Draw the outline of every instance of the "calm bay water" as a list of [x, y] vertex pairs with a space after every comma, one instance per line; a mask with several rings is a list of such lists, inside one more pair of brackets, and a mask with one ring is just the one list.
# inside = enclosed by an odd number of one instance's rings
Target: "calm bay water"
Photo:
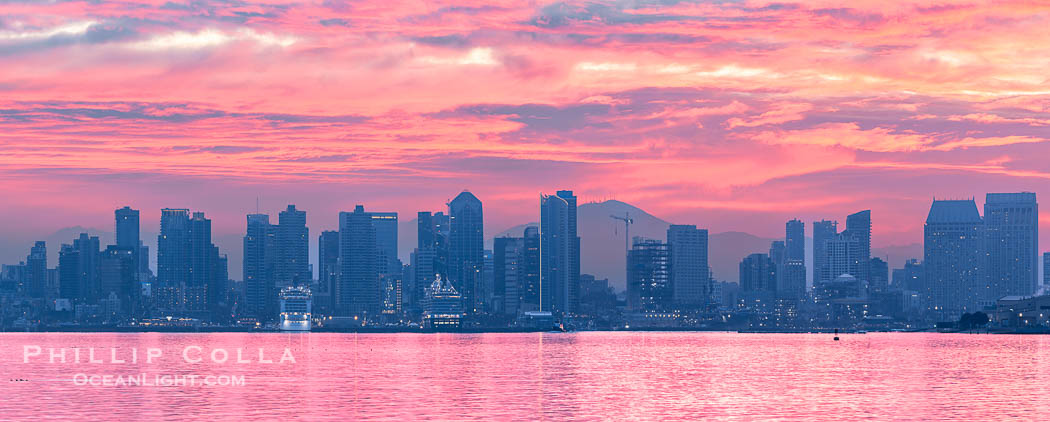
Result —
[[[588, 332], [512, 334], [356, 334], [212, 333], [206, 334], [94, 333], [0, 334], [0, 419], [26, 419], [44, 416], [78, 420], [222, 418], [337, 420], [353, 419], [530, 420], [596, 419], [633, 420], [729, 419], [838, 420], [875, 419], [1050, 420], [1050, 337], [891, 333], [849, 334], [836, 343], [828, 334], [787, 334]], [[77, 385], [76, 375], [137, 375], [152, 381], [159, 375], [243, 376], [244, 385], [103, 386]], [[88, 350], [82, 349], [81, 364], [72, 363], [74, 348], [95, 348], [95, 357], [105, 363], [88, 363]], [[49, 362], [49, 348], [66, 348], [67, 364]], [[111, 363], [111, 348], [117, 348], [117, 359], [131, 361], [131, 349], [137, 349], [138, 363]], [[216, 349], [224, 349], [230, 358], [224, 363], [213, 362], [209, 356]], [[26, 345], [41, 347], [41, 353], [23, 364]], [[163, 355], [146, 364], [148, 349], [159, 349]], [[200, 363], [186, 363], [182, 352], [203, 359]], [[296, 362], [279, 362], [286, 347]], [[274, 364], [259, 363], [259, 347]], [[250, 363], [235, 363], [237, 348]]]

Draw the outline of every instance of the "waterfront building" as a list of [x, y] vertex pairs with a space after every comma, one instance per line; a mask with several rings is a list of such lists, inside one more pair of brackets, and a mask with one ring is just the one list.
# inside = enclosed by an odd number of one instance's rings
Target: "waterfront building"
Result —
[[988, 287], [982, 271], [986, 260], [984, 252], [984, 224], [974, 201], [970, 200], [933, 200], [924, 228], [924, 248], [922, 286], [921, 292], [928, 315], [941, 320], [951, 320], [966, 312], [980, 310], [979, 301], [988, 294]]
[[578, 305], [579, 297], [580, 253], [580, 239], [577, 235], [577, 199], [570, 190], [562, 190], [553, 195], [541, 195], [540, 201], [541, 303], [541, 310], [549, 311], [556, 315], [574, 314]]
[[659, 240], [634, 237], [632, 247], [627, 256], [627, 306], [630, 311], [651, 312], [667, 310], [673, 307], [673, 288], [671, 284], [671, 252], [668, 244]]
[[1014, 295], [1026, 296], [1034, 294], [1038, 285], [1038, 239], [1039, 235], [1038, 206], [1035, 193], [1022, 192], [1020, 193], [987, 193], [984, 208], [984, 224], [986, 264], [985, 273], [989, 290], [981, 298], [989, 304], [1003, 296]]
[[448, 267], [446, 276], [450, 282], [462, 296], [464, 313], [469, 316], [480, 310], [481, 298], [474, 293], [480, 290], [484, 258], [484, 231], [482, 202], [474, 195], [467, 191], [463, 191], [448, 203], [449, 216]]
[[671, 281], [673, 292], [673, 300], [676, 304], [687, 307], [706, 307], [711, 294], [711, 283], [710, 270], [708, 264], [708, 231], [704, 229], [699, 229], [694, 225], [671, 225], [667, 231], [667, 242], [669, 246], [671, 255]]

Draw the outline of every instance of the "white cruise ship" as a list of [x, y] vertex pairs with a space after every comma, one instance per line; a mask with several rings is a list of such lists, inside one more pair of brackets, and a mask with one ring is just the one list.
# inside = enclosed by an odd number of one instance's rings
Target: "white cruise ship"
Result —
[[310, 331], [312, 326], [312, 294], [309, 287], [301, 286], [285, 287], [280, 292], [280, 330], [285, 331]]

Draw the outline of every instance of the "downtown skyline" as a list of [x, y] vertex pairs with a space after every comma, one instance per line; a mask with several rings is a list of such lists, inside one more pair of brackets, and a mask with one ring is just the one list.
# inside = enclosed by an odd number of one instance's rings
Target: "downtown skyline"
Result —
[[[1048, 197], [1047, 140], [1046, 45], [1017, 41], [1038, 38], [1049, 19], [1047, 6], [1028, 2], [941, 2], [935, 7], [915, 3], [854, 2], [844, 9], [836, 2], [778, 3], [758, 2], [433, 3], [427, 8], [364, 2], [307, 4], [124, 3], [95, 7], [76, 1], [45, 4], [13, 2], [0, 24], [0, 87], [6, 95], [0, 110], [0, 154], [2, 256], [9, 262], [36, 236], [70, 226], [105, 228], [113, 205], [133, 199], [135, 209], [153, 210], [172, 206], [206, 210], [219, 228], [215, 238], [236, 236], [233, 229], [258, 198], [268, 211], [293, 203], [318, 215], [334, 215], [359, 203], [405, 215], [446, 203], [449, 193], [468, 188], [486, 201], [489, 231], [532, 221], [531, 204], [547, 187], [571, 185], [582, 204], [612, 197], [671, 221], [771, 237], [780, 232], [779, 222], [797, 217], [805, 221], [871, 208], [881, 221], [872, 234], [876, 246], [918, 243], [929, 198], [981, 198], [984, 192], [1029, 191]], [[1050, 244], [1050, 219], [1044, 214], [1043, 244]], [[335, 230], [327, 217], [313, 230]]]

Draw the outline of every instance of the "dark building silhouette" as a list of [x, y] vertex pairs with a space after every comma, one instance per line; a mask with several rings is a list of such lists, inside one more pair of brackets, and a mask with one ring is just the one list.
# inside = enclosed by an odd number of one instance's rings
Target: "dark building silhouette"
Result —
[[126, 248], [115, 245], [110, 245], [101, 253], [100, 268], [101, 287], [100, 298], [108, 298], [112, 293], [120, 300], [120, 312], [126, 315], [136, 314], [140, 309], [140, 303], [141, 291], [137, 277], [138, 271], [136, 260], [137, 255], [136, 248]]
[[932, 316], [944, 320], [956, 318], [963, 313], [979, 310], [980, 299], [987, 291], [983, 268], [985, 262], [984, 243], [984, 223], [977, 209], [975, 202], [971, 200], [933, 200], [924, 228], [924, 256], [922, 265], [923, 271], [921, 295], [928, 313]]
[[190, 275], [190, 217], [188, 209], [172, 209], [166, 208], [161, 210], [160, 232], [158, 236], [157, 265], [157, 279], [153, 289], [154, 295], [154, 306], [160, 310], [169, 311], [177, 310], [181, 302], [179, 289], [188, 283]]
[[403, 304], [402, 263], [398, 258], [398, 214], [394, 212], [370, 212], [376, 235], [376, 259], [377, 271], [381, 293], [380, 299], [382, 308], [382, 313], [391, 315], [400, 314]]
[[711, 286], [710, 269], [708, 265], [708, 231], [704, 229], [697, 229], [695, 225], [671, 225], [667, 231], [667, 242], [670, 248], [671, 256], [671, 282], [673, 289], [673, 299], [676, 304], [686, 307], [703, 307], [707, 305], [711, 292]]
[[989, 290], [982, 298], [987, 304], [1009, 295], [1029, 296], [1035, 293], [1038, 285], [1038, 261], [1039, 257], [1038, 236], [1038, 206], [1035, 193], [1023, 192], [1019, 193], [988, 193], [984, 206], [984, 215], [985, 251], [987, 258], [985, 273]]
[[[130, 250], [134, 261], [135, 269], [135, 277], [138, 278], [138, 273], [145, 273], [148, 268], [148, 251], [142, 243], [140, 236], [140, 212], [127, 206], [114, 211], [116, 241], [115, 246], [122, 249]], [[144, 261], [144, 265], [140, 264], [140, 260]], [[146, 252], [143, 253], [144, 248]]]
[[772, 259], [766, 254], [756, 253], [748, 256], [743, 259], [739, 266], [740, 273], [739, 275], [741, 293], [765, 292], [772, 293], [776, 293], [776, 281], [777, 279], [776, 268]]
[[312, 278], [309, 263], [309, 230], [306, 224], [306, 212], [296, 209], [295, 205], [288, 205], [286, 210], [280, 212], [278, 218], [278, 224], [276, 228], [276, 259], [275, 276], [278, 289], [283, 287], [304, 285], [308, 285]]
[[822, 220], [813, 223], [813, 260], [814, 264], [812, 284], [815, 286], [818, 283], [824, 281], [831, 281], [831, 278], [824, 278], [831, 272], [825, 269], [827, 260], [826, 242], [834, 237], [838, 234], [836, 221]]
[[854, 256], [849, 257], [853, 261], [850, 265], [857, 268], [857, 273], [852, 275], [865, 282], [870, 282], [871, 222], [871, 214], [870, 210], [865, 210], [847, 216], [846, 227], [842, 234], [857, 240], [858, 253]]
[[645, 312], [652, 312], [669, 310], [673, 305], [673, 288], [671, 284], [671, 253], [669, 245], [658, 240], [635, 237], [627, 257], [627, 305], [630, 310]]
[[524, 237], [498, 237], [494, 239], [493, 254], [493, 271], [494, 275], [493, 290], [493, 295], [500, 304], [499, 308], [505, 315], [517, 315], [521, 309], [522, 295], [521, 277], [523, 268], [524, 254]]
[[918, 259], [908, 259], [902, 268], [894, 269], [892, 273], [892, 284], [894, 288], [910, 291], [919, 292], [923, 290], [923, 281], [922, 283], [923, 272], [922, 265]]
[[578, 305], [579, 297], [580, 254], [580, 240], [577, 234], [577, 199], [570, 190], [562, 190], [553, 195], [541, 195], [540, 204], [541, 266], [541, 309], [556, 314], [573, 314]]
[[80, 261], [80, 251], [71, 244], [62, 244], [59, 251], [58, 262], [59, 284], [59, 297], [65, 299], [72, 301], [80, 301], [84, 295], [82, 281], [80, 271], [81, 266]]
[[[315, 294], [315, 305], [319, 305], [319, 309], [325, 311], [331, 310], [333, 305], [332, 301], [334, 288], [338, 278], [339, 268], [339, 235], [338, 231], [323, 231], [318, 238], [318, 290]], [[328, 303], [317, 303], [316, 297], [328, 297]]]
[[786, 232], [785, 243], [786, 251], [785, 260], [792, 260], [805, 261], [805, 224], [800, 220], [794, 219], [786, 222]]
[[869, 264], [870, 270], [870, 278], [869, 287], [877, 291], [886, 291], [889, 287], [889, 270], [888, 263], [880, 258], [876, 257], [872, 257]]
[[99, 298], [101, 288], [99, 271], [100, 257], [100, 243], [98, 238], [82, 232], [79, 237], [75, 239], [71, 245], [62, 245], [59, 256], [59, 287], [60, 297], [78, 303], [95, 303]]
[[339, 253], [340, 271], [335, 291], [336, 313], [341, 316], [352, 316], [366, 320], [370, 317], [379, 315], [380, 309], [380, 290], [378, 274], [376, 232], [371, 214], [364, 211], [364, 207], [358, 204], [353, 212], [339, 212], [339, 236], [340, 248]]
[[255, 318], [259, 321], [268, 321], [276, 317], [277, 296], [276, 279], [276, 228], [269, 223], [269, 216], [265, 214], [247, 214], [246, 234], [243, 240], [243, 271], [245, 296], [244, 309], [239, 312], [243, 316]]
[[482, 273], [484, 261], [483, 213], [481, 201], [469, 191], [462, 192], [448, 204], [449, 214], [448, 263], [448, 279], [462, 297], [464, 314], [470, 315], [481, 309], [481, 298], [476, 294], [482, 283]]
[[27, 273], [26, 292], [29, 297], [36, 298], [43, 298], [47, 296], [48, 277], [47, 258], [46, 243], [43, 241], [36, 241], [29, 254], [26, 260]]

